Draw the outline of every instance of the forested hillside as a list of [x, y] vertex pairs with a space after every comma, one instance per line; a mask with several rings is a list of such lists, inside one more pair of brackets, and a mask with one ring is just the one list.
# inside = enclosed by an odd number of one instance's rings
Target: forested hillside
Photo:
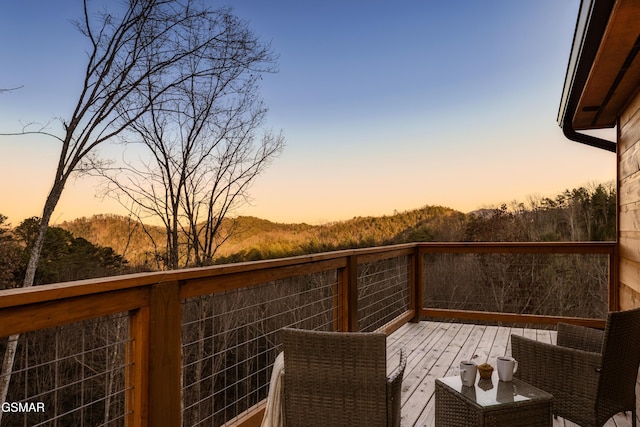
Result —
[[[609, 183], [568, 190], [554, 197], [529, 197], [526, 202], [516, 202], [493, 209], [484, 209], [466, 214], [446, 207], [430, 206], [380, 217], [355, 217], [349, 220], [314, 226], [306, 224], [282, 224], [252, 217], [239, 217], [225, 220], [221, 233], [225, 240], [218, 251], [215, 263], [255, 260], [334, 250], [417, 241], [554, 241], [615, 240], [615, 188]], [[163, 228], [146, 226], [125, 217], [109, 215], [99, 215], [89, 219], [85, 218], [61, 224], [63, 228], [96, 244], [113, 248], [133, 265], [146, 265], [150, 268], [161, 268]]]
[[[525, 202], [516, 202], [493, 209], [484, 209], [471, 213], [463, 213], [446, 207], [430, 206], [380, 217], [355, 217], [349, 220], [314, 226], [306, 224], [280, 224], [253, 217], [239, 217], [225, 220], [220, 235], [220, 244], [214, 263], [247, 261], [335, 250], [418, 241], [568, 241], [615, 240], [616, 208], [616, 196], [613, 184], [600, 184], [565, 191], [554, 197], [531, 197]], [[165, 268], [166, 248], [164, 244], [166, 237], [164, 227], [145, 224], [127, 217], [115, 215], [97, 215], [90, 218], [81, 218], [52, 227], [47, 237], [38, 273], [37, 284]], [[6, 223], [6, 217], [0, 215], [0, 273], [1, 289], [19, 285], [36, 224], [37, 218], [29, 218], [14, 228]], [[186, 251], [180, 255], [188, 261]]]
[[[283, 224], [253, 217], [242, 216], [231, 219], [225, 219], [222, 234], [226, 239], [218, 251], [217, 263], [264, 259], [348, 248], [353, 248], [413, 241], [459, 241], [464, 235], [464, 227], [469, 218], [466, 214], [442, 207], [427, 206], [419, 209], [378, 217], [355, 217], [350, 220], [315, 226], [304, 224]], [[131, 265], [154, 267], [162, 266], [163, 227], [145, 225], [122, 216], [112, 215], [97, 215], [90, 218], [82, 218], [59, 225], [76, 236], [80, 236], [101, 246], [110, 247], [127, 259]]]
[[[35, 285], [117, 275], [127, 273], [131, 271], [126, 260], [111, 248], [94, 244], [82, 237], [76, 237], [71, 232], [59, 227], [49, 227], [46, 235], [40, 260], [35, 279]], [[12, 288], [22, 286], [22, 281], [24, 276], [29, 254], [37, 233], [39, 220], [35, 218], [29, 218], [23, 221], [19, 226], [12, 229], [6, 223], [6, 217], [0, 214], [0, 289]]]

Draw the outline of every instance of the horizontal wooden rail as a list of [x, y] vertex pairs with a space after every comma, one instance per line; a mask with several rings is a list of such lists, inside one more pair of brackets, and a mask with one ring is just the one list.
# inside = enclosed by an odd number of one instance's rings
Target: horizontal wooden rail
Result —
[[479, 311], [442, 309], [430, 309], [426, 308], [421, 310], [421, 315], [424, 317], [448, 319], [472, 320], [497, 322], [542, 324], [555, 325], [562, 322], [574, 324], [588, 327], [604, 329], [605, 324], [605, 319], [590, 319], [584, 318], [544, 315], [546, 316], [510, 313], [485, 312]]
[[448, 242], [446, 243], [418, 243], [417, 245], [421, 253], [520, 253], [543, 254], [613, 254], [616, 246], [615, 242]]
[[136, 288], [82, 296], [72, 297], [27, 305], [19, 305], [5, 308], [0, 310], [0, 337], [29, 332], [119, 313], [126, 312], [147, 306], [149, 302], [149, 296], [146, 289]]
[[34, 287], [0, 290], [0, 309], [43, 302], [47, 302], [80, 296], [95, 295], [118, 290], [144, 287], [165, 282], [178, 282], [191, 285], [195, 288], [210, 280], [217, 283], [207, 287], [209, 292], [218, 292], [242, 285], [238, 283], [230, 286], [227, 280], [242, 273], [246, 277], [250, 277], [249, 272], [262, 277], [272, 274], [274, 278], [283, 277], [282, 273], [273, 273], [277, 270], [286, 271], [287, 267], [295, 271], [294, 275], [309, 274], [318, 270], [318, 266], [327, 261], [333, 261], [340, 265], [346, 265], [348, 256], [355, 256], [359, 264], [409, 254], [417, 247], [420, 254], [431, 253], [537, 253], [558, 254], [562, 253], [585, 254], [613, 254], [615, 250], [615, 242], [585, 242], [483, 243], [470, 242], [452, 243], [418, 243], [339, 251], [279, 259], [161, 272], [141, 273], [44, 285]]

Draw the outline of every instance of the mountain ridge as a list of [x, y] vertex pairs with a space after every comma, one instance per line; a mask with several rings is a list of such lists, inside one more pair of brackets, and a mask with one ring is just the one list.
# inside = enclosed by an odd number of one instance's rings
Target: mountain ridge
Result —
[[[610, 241], [616, 239], [616, 188], [611, 184], [605, 183], [566, 190], [552, 198], [546, 197], [530, 198], [526, 203], [512, 203], [510, 208], [504, 203], [498, 208], [487, 208], [465, 213], [447, 207], [428, 205], [416, 209], [379, 216], [359, 216], [316, 226], [303, 223], [279, 223], [251, 216], [228, 218], [223, 221], [216, 241], [222, 244], [214, 255], [212, 263], [225, 263], [283, 257], [336, 250], [375, 246], [418, 241], [532, 241]], [[62, 223], [60, 227], [96, 245], [112, 248], [115, 253], [128, 261], [129, 265], [145, 269], [163, 269], [166, 258], [166, 231], [161, 227], [148, 225], [129, 217], [103, 214]], [[195, 265], [186, 241], [181, 243], [180, 263], [183, 267]]]
[[[358, 216], [350, 219], [318, 225], [304, 223], [280, 223], [252, 216], [241, 216], [225, 219], [222, 228], [223, 235], [231, 234], [217, 252], [219, 262], [250, 260], [346, 248], [397, 243], [405, 241], [453, 240], [460, 235], [453, 236], [452, 232], [461, 230], [466, 214], [447, 207], [426, 205], [421, 208], [379, 216]], [[83, 217], [61, 223], [60, 227], [96, 245], [110, 247], [133, 265], [149, 264], [162, 251], [165, 235], [163, 227], [143, 223], [127, 216], [111, 214], [99, 214], [89, 217]]]

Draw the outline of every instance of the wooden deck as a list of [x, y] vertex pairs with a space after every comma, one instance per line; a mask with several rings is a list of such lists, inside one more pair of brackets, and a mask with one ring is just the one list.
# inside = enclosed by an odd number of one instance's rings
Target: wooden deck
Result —
[[[402, 426], [434, 426], [434, 387], [436, 378], [459, 374], [457, 366], [460, 360], [473, 358], [479, 363], [487, 361], [494, 366], [498, 356], [511, 354], [510, 341], [510, 334], [518, 334], [549, 343], [555, 343], [556, 335], [554, 331], [543, 330], [423, 321], [425, 322], [406, 324], [387, 338], [388, 365], [390, 370], [397, 366], [399, 349], [403, 349], [408, 358], [402, 389]], [[605, 427], [624, 427], [631, 426], [631, 414], [617, 414]], [[574, 423], [559, 418], [554, 420], [554, 427], [576, 427]]]

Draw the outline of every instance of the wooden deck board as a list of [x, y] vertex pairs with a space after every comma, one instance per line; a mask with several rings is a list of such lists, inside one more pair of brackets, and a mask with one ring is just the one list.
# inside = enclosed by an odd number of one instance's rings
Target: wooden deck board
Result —
[[[510, 338], [511, 334], [523, 335], [543, 342], [556, 344], [556, 331], [438, 322], [429, 322], [407, 323], [387, 338], [387, 354], [389, 371], [397, 366], [399, 349], [403, 350], [407, 357], [407, 365], [403, 381], [402, 394], [402, 427], [421, 426], [434, 427], [434, 391], [436, 378], [459, 374], [458, 364], [462, 360], [472, 358], [478, 363], [488, 362], [494, 366], [498, 356], [511, 355]], [[604, 427], [631, 427], [631, 414], [618, 414], [606, 423]], [[558, 418], [553, 421], [553, 427], [578, 427], [574, 423]]]

